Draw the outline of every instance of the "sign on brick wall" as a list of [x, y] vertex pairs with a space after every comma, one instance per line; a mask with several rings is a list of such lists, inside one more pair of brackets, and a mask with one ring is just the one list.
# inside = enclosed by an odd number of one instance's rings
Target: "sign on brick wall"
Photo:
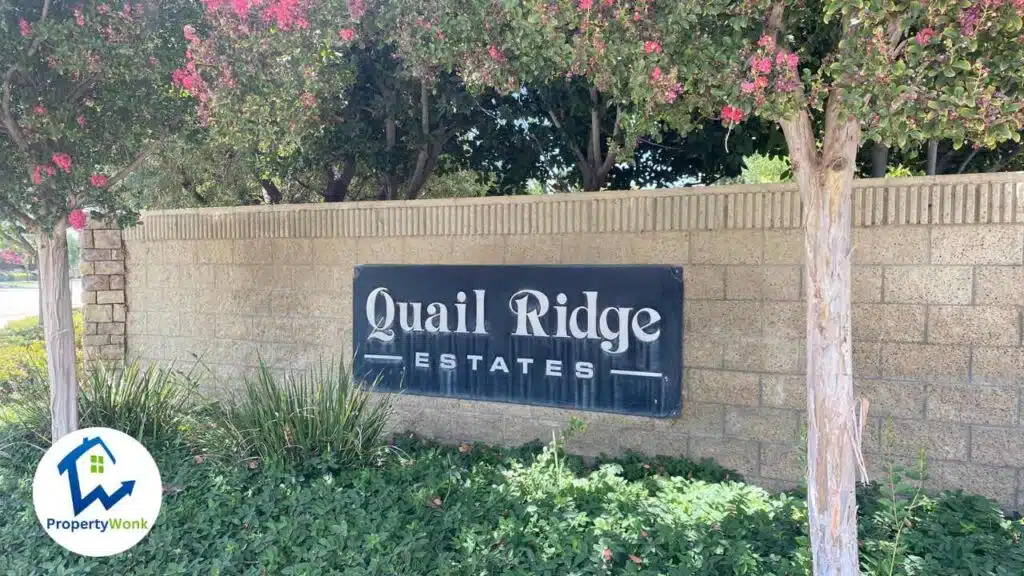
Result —
[[378, 389], [418, 394], [563, 407], [664, 417], [678, 415], [681, 403], [683, 270], [669, 266], [453, 266], [365, 265], [356, 267], [353, 293], [355, 370], [361, 377], [376, 380]]

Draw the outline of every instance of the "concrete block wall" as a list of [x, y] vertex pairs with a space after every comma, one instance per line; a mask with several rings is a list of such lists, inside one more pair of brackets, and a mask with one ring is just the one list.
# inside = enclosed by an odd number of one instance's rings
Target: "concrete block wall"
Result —
[[[634, 449], [648, 453], [711, 457], [769, 488], [789, 487], [804, 476], [805, 378], [803, 241], [800, 197], [791, 185], [777, 185], [484, 199], [235, 208], [146, 213], [139, 227], [126, 231], [128, 351], [149, 360], [182, 362], [197, 354], [226, 383], [234, 382], [257, 364], [257, 353], [278, 368], [300, 368], [322, 357], [350, 356], [352, 270], [360, 263], [545, 264], [678, 264], [684, 268], [684, 407], [682, 417], [666, 420], [528, 406], [409, 396], [399, 398], [394, 426], [450, 441], [473, 440], [511, 444], [546, 438], [573, 415], [587, 421], [588, 431], [573, 442], [573, 450], [589, 455]], [[994, 498], [1008, 508], [1024, 507], [1024, 424], [1019, 416], [1024, 378], [1024, 173], [999, 175], [857, 181], [854, 197], [854, 371], [857, 394], [871, 401], [865, 447], [871, 476], [878, 477], [887, 458], [909, 465], [922, 448], [928, 456], [933, 488], [964, 488]]]
[[122, 233], [115, 223], [90, 217], [87, 221], [87, 228], [81, 232], [81, 255], [82, 291], [84, 323], [83, 348], [87, 359], [117, 360], [124, 357], [126, 346], [126, 326], [127, 312], [125, 296], [124, 251]]

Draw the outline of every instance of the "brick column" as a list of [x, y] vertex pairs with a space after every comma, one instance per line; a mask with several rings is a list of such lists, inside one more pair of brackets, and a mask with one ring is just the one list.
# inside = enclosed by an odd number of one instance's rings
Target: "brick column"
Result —
[[84, 309], [84, 325], [83, 348], [87, 359], [119, 360], [125, 356], [125, 323], [126, 319], [124, 262], [125, 258], [121, 232], [116, 223], [98, 220], [89, 217], [86, 229], [81, 232], [81, 246], [82, 298]]

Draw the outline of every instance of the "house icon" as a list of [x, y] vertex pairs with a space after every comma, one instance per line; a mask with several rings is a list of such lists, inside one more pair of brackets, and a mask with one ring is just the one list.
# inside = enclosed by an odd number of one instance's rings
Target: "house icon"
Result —
[[90, 455], [90, 474], [104, 474], [107, 456], [111, 464], [116, 464], [116, 458], [101, 438], [97, 436], [93, 438], [83, 438], [83, 442], [66, 455], [58, 464], [57, 468], [59, 474], [68, 474], [69, 487], [75, 516], [79, 515], [95, 501], [98, 501], [108, 510], [125, 497], [131, 495], [135, 484], [134, 480], [124, 481], [121, 486], [112, 494], [107, 494], [103, 487], [99, 486], [83, 497], [81, 492], [81, 488], [77, 464], [79, 460], [97, 446], [101, 447], [106, 456], [95, 454]]

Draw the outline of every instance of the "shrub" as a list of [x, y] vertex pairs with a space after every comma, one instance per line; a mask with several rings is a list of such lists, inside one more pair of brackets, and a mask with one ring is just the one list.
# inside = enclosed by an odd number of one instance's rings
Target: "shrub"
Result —
[[79, 396], [80, 421], [83, 428], [96, 426], [117, 429], [143, 442], [155, 443], [175, 441], [186, 426], [193, 410], [198, 382], [191, 372], [183, 373], [169, 366], [148, 365], [144, 367], [137, 361], [122, 361], [117, 363], [101, 362], [91, 365]]
[[343, 363], [320, 364], [312, 368], [278, 377], [261, 361], [255, 378], [246, 378], [238, 402], [226, 404], [221, 413], [223, 428], [231, 449], [249, 457], [256, 457], [265, 462], [277, 464], [324, 464], [330, 467], [349, 467], [367, 463], [380, 454], [384, 445], [382, 435], [392, 407], [391, 397], [383, 394], [377, 399], [357, 381]]
[[[13, 402], [9, 397], [18, 387], [37, 386], [39, 374], [45, 375], [47, 358], [43, 337], [43, 328], [39, 323], [38, 317], [28, 317], [23, 319], [9, 322], [5, 327], [0, 328], [0, 404]], [[81, 312], [73, 311], [73, 323], [75, 334], [75, 345], [78, 352], [78, 360], [81, 361], [81, 341], [84, 330], [83, 318]], [[81, 363], [78, 371], [81, 375]]]
[[[90, 364], [79, 391], [79, 427], [105, 427], [119, 430], [151, 446], [185, 441], [183, 433], [191, 423], [195, 410], [194, 398], [198, 383], [191, 373], [184, 373], [169, 367], [150, 365], [142, 367], [138, 362], [101, 362]], [[4, 419], [18, 427], [20, 435], [28, 435], [45, 444], [50, 441], [50, 392], [45, 365], [29, 368], [26, 378], [12, 387], [5, 402], [7, 411]]]
[[[509, 450], [482, 445], [445, 446], [404, 437], [398, 440], [406, 457], [388, 459], [380, 466], [304, 476], [272, 468], [252, 471], [216, 460], [191, 458], [177, 446], [152, 451], [168, 487], [160, 517], [150, 534], [128, 553], [108, 558], [77, 557], [59, 548], [42, 531], [30, 506], [33, 468], [40, 454], [30, 446], [0, 447], [0, 549], [0, 574], [390, 574], [415, 575], [528, 574], [668, 574], [774, 576], [810, 574], [805, 502], [738, 482], [708, 482], [658, 474], [634, 482], [624, 477], [620, 462], [606, 460], [597, 470], [563, 467], [556, 448]], [[989, 500], [957, 494], [941, 494], [909, 518], [904, 528], [906, 549], [895, 566], [891, 566], [892, 523], [871, 513], [889, 507], [890, 495], [876, 485], [859, 493], [862, 574], [876, 576], [895, 574], [908, 576], [1017, 575], [1024, 573], [1024, 546], [1020, 545], [1021, 523], [1005, 520]], [[681, 461], [671, 467], [694, 472], [694, 476], [714, 475], [717, 471]]]
[[[18, 320], [10, 321], [4, 326], [0, 326], [0, 345], [25, 345], [44, 341], [44, 329], [36, 315]], [[80, 350], [82, 337], [84, 330], [84, 319], [81, 311], [73, 309], [72, 316], [76, 349]]]

